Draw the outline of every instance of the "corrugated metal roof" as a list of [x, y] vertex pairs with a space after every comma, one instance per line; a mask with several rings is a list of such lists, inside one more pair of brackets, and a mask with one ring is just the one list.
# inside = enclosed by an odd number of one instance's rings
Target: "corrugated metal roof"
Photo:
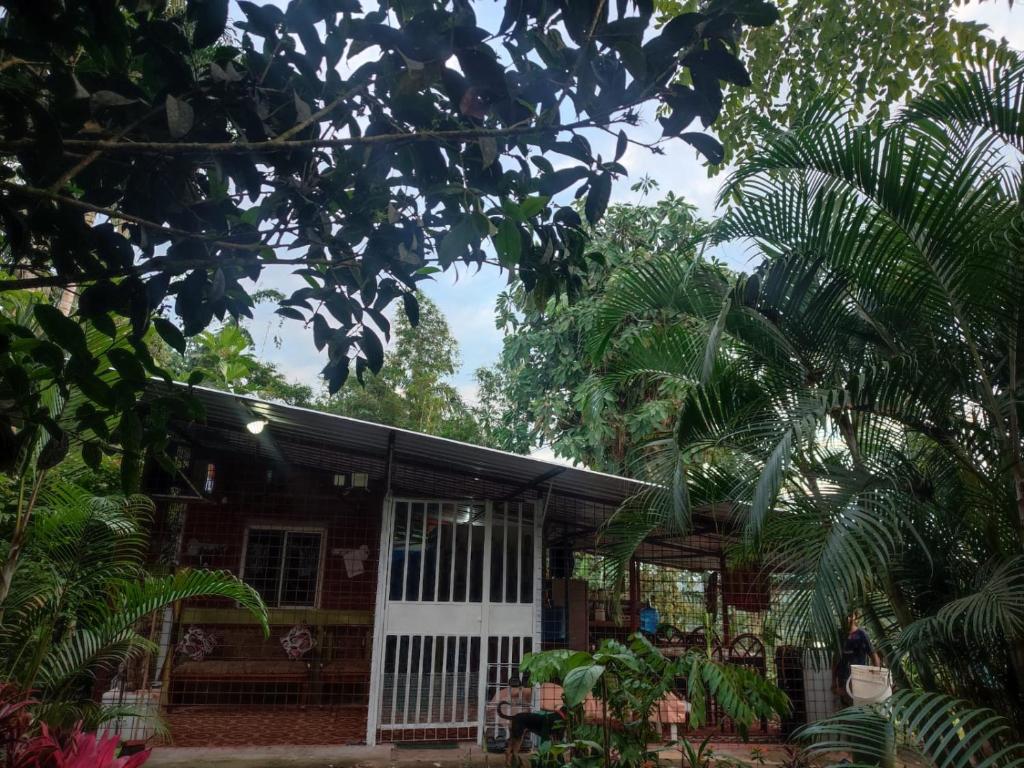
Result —
[[[389, 445], [393, 440], [392, 473], [395, 494], [419, 498], [532, 499], [544, 500], [551, 541], [569, 543], [578, 551], [597, 551], [597, 532], [625, 499], [654, 486], [627, 478], [366, 421], [195, 386], [191, 389], [206, 411], [205, 424], [181, 424], [185, 438], [206, 447], [287, 464], [295, 464], [335, 471], [363, 471], [379, 482], [384, 478]], [[716, 569], [732, 526], [732, 504], [715, 504], [693, 510], [693, 528], [684, 534], [655, 531], [636, 551], [637, 558], [646, 562], [700, 570]], [[260, 435], [249, 434], [245, 426], [257, 417], [268, 422]], [[151, 394], [158, 394], [162, 383], [155, 383]]]
[[351, 418], [201, 387], [193, 387], [193, 391], [206, 410], [208, 423], [241, 430], [255, 417], [266, 419], [269, 434], [332, 445], [343, 451], [382, 458], [387, 455], [389, 442], [393, 440], [394, 458], [398, 462], [498, 481], [525, 489], [551, 481], [560, 493], [615, 506], [645, 487], [644, 483], [622, 477], [412, 431]]

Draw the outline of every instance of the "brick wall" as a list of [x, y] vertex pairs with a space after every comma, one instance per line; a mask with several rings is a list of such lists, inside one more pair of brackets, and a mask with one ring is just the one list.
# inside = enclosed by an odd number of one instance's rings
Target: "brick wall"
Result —
[[[219, 457], [215, 456], [198, 456], [194, 461], [199, 467], [212, 462], [216, 468], [215, 486], [209, 503], [190, 503], [185, 517], [180, 565], [239, 571], [246, 525], [289, 525], [324, 528], [328, 535], [321, 593], [321, 609], [370, 610], [374, 607], [382, 499], [377, 489], [343, 492], [332, 487], [332, 472], [293, 467], [285, 469], [245, 460], [237, 456]], [[371, 552], [363, 574], [352, 578], [347, 577], [343, 558], [331, 550], [355, 549], [365, 544]]]
[[342, 745], [364, 743], [366, 727], [366, 708], [351, 706], [316, 710], [280, 710], [266, 709], [223, 711], [199, 708], [171, 711], [166, 716], [173, 746], [266, 746], [286, 744], [303, 745]]
[[[189, 501], [182, 525], [178, 565], [240, 572], [247, 526], [317, 528], [326, 532], [317, 606], [299, 609], [271, 609], [271, 635], [267, 639], [241, 611], [225, 600], [190, 601], [182, 610], [174, 634], [175, 643], [189, 626], [199, 626], [216, 637], [217, 647], [199, 663], [176, 655], [170, 672], [169, 687], [164, 699], [172, 744], [183, 746], [362, 743], [365, 739], [382, 499], [380, 488], [345, 491], [334, 486], [333, 471], [270, 464], [255, 457], [194, 448], [191, 477], [200, 489], [209, 463], [215, 466], [213, 489], [206, 502]], [[317, 639], [317, 647], [297, 661], [287, 659], [280, 639], [293, 625], [307, 623]], [[365, 546], [369, 555], [360, 574], [349, 575], [342, 552]]]

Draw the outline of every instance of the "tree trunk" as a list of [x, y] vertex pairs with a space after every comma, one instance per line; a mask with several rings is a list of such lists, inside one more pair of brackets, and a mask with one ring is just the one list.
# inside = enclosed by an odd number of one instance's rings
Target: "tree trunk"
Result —
[[13, 578], [16, 571], [21, 549], [23, 545], [23, 537], [16, 532], [13, 538], [6, 558], [0, 573], [0, 626], [3, 622], [4, 612], [4, 604], [9, 593]]
[[602, 702], [603, 720], [602, 724], [603, 732], [604, 754], [604, 762], [605, 768], [610, 768], [611, 764], [611, 758], [610, 751], [611, 747], [610, 734], [610, 727], [608, 719], [607, 686], [606, 676], [602, 675]]
[[[1008, 436], [1012, 461], [1012, 472], [1018, 517], [1018, 545], [1024, 550], [1024, 465], [1022, 465], [1020, 423], [1016, 399], [1018, 386], [1017, 365], [1017, 355], [1019, 320], [1019, 311], [1015, 311], [1014, 334], [1008, 348], [1008, 362], [1009, 432]], [[1014, 674], [1015, 690], [1008, 690], [1007, 694], [1015, 700], [1017, 713], [1021, 711], [1021, 700], [1024, 689], [1024, 639], [1019, 638], [1008, 642], [1008, 653], [1010, 666]], [[1018, 729], [1024, 724], [1017, 722]]]
[[23, 475], [19, 491], [18, 505], [14, 531], [12, 535], [10, 547], [3, 565], [0, 569], [0, 626], [3, 622], [4, 612], [4, 605], [10, 590], [27, 533], [28, 524], [41, 483], [45, 474], [45, 470], [39, 472], [33, 484], [29, 498], [25, 499], [27, 475]]

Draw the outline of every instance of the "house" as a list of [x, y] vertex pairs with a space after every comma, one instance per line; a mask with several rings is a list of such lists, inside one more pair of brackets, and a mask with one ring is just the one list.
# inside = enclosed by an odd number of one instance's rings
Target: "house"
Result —
[[[515, 675], [523, 654], [539, 648], [586, 646], [606, 637], [625, 637], [639, 625], [640, 604], [656, 591], [649, 574], [672, 572], [677, 593], [682, 573], [708, 574], [722, 570], [726, 520], [721, 510], [703, 510], [689, 536], [653, 536], [638, 550], [626, 594], [596, 594], [594, 579], [574, 578], [580, 558], [593, 557], [598, 530], [624, 500], [646, 489], [636, 481], [376, 424], [195, 387], [206, 414], [202, 422], [179, 422], [172, 433], [174, 472], [154, 464], [146, 473], [144, 490], [158, 502], [152, 538], [154, 559], [170, 567], [202, 567], [235, 572], [261, 594], [269, 609], [271, 632], [267, 639], [247, 612], [225, 601], [192, 601], [153, 624], [161, 650], [147, 675], [175, 745], [378, 743], [389, 741], [482, 739], [496, 724], [490, 703]], [[723, 605], [725, 653], [730, 653], [729, 610]], [[728, 599], [728, 584], [721, 584], [713, 597]], [[625, 618], [617, 624], [611, 616], [620, 605]]]

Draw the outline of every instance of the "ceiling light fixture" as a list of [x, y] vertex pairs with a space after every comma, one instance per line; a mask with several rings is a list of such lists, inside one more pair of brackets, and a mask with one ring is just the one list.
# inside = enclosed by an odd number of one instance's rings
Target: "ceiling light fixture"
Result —
[[246, 428], [252, 435], [258, 435], [263, 431], [264, 427], [268, 424], [267, 420], [260, 418], [256, 418], [246, 424]]

